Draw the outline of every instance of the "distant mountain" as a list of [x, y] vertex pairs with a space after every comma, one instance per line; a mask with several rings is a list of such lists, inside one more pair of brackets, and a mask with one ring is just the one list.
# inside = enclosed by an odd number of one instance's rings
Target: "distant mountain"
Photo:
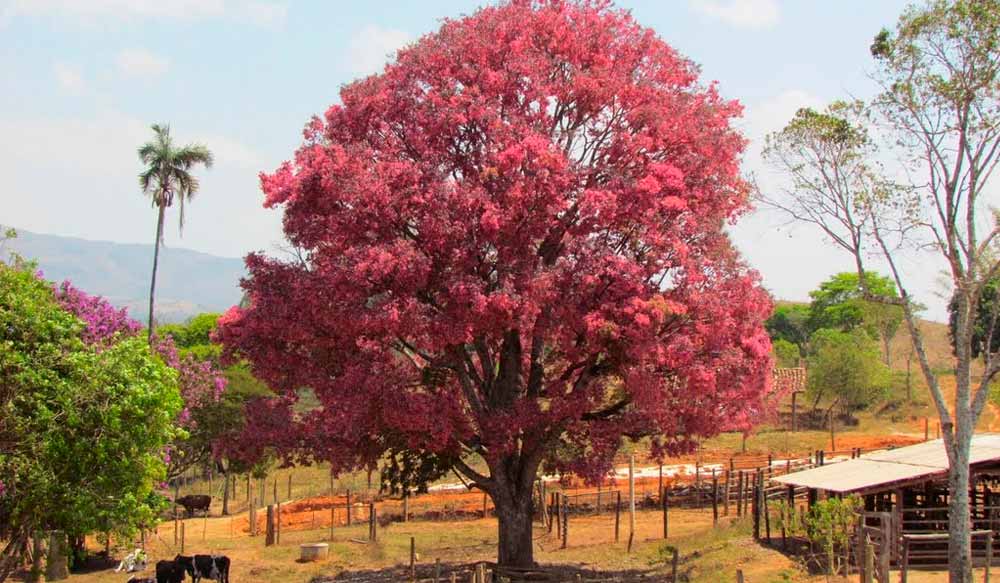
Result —
[[[47, 279], [58, 282], [67, 279], [86, 292], [103, 296], [116, 305], [128, 309], [133, 318], [145, 323], [154, 246], [147, 244], [126, 244], [33, 233], [18, 229], [18, 237], [7, 244], [7, 248], [36, 261]], [[239, 279], [246, 274], [242, 259], [220, 257], [186, 249], [165, 247], [161, 251], [157, 282], [156, 318], [160, 322], [179, 322], [204, 311], [223, 311], [240, 301]]]

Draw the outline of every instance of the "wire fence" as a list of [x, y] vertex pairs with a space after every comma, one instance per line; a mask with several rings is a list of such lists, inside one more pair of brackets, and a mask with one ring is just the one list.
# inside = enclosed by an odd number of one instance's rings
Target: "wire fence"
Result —
[[[493, 501], [482, 491], [465, 489], [443, 489], [424, 494], [388, 497], [373, 489], [333, 491], [330, 484], [321, 489], [314, 481], [296, 486], [293, 473], [278, 478], [258, 479], [230, 476], [228, 486], [223, 478], [188, 482], [190, 488], [209, 492], [213, 499], [210, 515], [222, 515], [222, 498], [232, 519], [230, 529], [234, 536], [255, 535], [266, 531], [266, 506], [274, 506], [277, 527], [287, 532], [337, 528], [377, 521], [381, 525], [412, 520], [448, 521], [489, 517], [494, 515]], [[765, 455], [737, 455], [710, 463], [678, 464], [638, 468], [634, 473], [635, 503], [637, 508], [646, 510], [664, 507], [713, 510], [715, 516], [745, 516], [750, 510], [756, 484], [764, 483], [763, 495], [766, 500], [782, 499], [788, 495], [787, 487], [771, 483], [772, 478], [792, 472], [859, 456], [864, 450], [853, 449], [841, 451], [817, 451], [802, 457], [781, 459]], [[551, 523], [551, 515], [564, 512], [572, 516], [620, 514], [628, 501], [627, 471], [619, 470], [611, 487], [574, 488], [564, 480], [550, 478], [540, 481], [534, 493], [535, 518]], [[184, 492], [182, 483], [178, 483], [175, 492]], [[803, 494], [793, 490], [792, 496]]]

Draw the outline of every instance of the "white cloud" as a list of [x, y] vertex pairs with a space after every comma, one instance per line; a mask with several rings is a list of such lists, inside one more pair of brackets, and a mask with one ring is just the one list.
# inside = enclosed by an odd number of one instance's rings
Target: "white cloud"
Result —
[[777, 24], [780, 16], [777, 0], [690, 0], [690, 5], [693, 10], [708, 16], [719, 19], [733, 27], [757, 29], [770, 28]]
[[145, 49], [139, 48], [131, 48], [120, 51], [116, 60], [119, 70], [129, 76], [136, 77], [145, 77], [149, 78], [161, 75], [167, 71], [169, 67], [169, 60], [164, 57], [158, 56]]
[[10, 0], [0, 8], [0, 24], [16, 16], [41, 17], [50, 17], [91, 24], [96, 21], [142, 19], [192, 21], [223, 18], [246, 21], [258, 26], [271, 26], [283, 23], [287, 14], [287, 5], [283, 2], [271, 2], [259, 0]]
[[86, 90], [86, 84], [81, 73], [77, 68], [65, 63], [57, 62], [53, 67], [54, 74], [57, 82], [61, 89], [72, 95], [80, 95]]
[[225, 8], [224, 0], [41, 0], [13, 0], [11, 10], [14, 14], [32, 16], [58, 16], [68, 18], [94, 19], [101, 18], [165, 18], [191, 20], [222, 15]]
[[393, 58], [396, 51], [408, 43], [411, 39], [410, 35], [404, 31], [383, 28], [376, 25], [367, 25], [351, 37], [347, 53], [342, 62], [348, 70], [357, 74], [369, 74], [378, 72], [389, 59]]

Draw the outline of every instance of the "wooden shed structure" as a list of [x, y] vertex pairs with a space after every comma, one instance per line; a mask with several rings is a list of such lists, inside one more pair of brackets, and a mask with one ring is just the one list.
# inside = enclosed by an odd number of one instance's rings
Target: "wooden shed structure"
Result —
[[[773, 482], [807, 489], [810, 502], [823, 495], [836, 496], [857, 495], [864, 500], [865, 525], [876, 528], [886, 536], [888, 554], [892, 562], [899, 563], [905, 554], [909, 564], [938, 565], [947, 563], [948, 504], [949, 500], [947, 475], [949, 463], [942, 439], [938, 439], [910, 446], [865, 454], [853, 459], [821, 466], [773, 478]], [[977, 561], [985, 559], [989, 547], [994, 554], [991, 535], [1000, 525], [1000, 434], [984, 433], [973, 436], [970, 459], [970, 520], [974, 531], [973, 554]]]

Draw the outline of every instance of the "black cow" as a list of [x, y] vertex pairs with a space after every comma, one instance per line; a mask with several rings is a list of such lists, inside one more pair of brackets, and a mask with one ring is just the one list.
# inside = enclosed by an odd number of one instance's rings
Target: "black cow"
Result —
[[217, 581], [220, 583], [229, 583], [230, 558], [220, 555], [198, 555], [190, 556], [176, 555], [174, 562], [183, 566], [186, 572], [191, 576], [194, 583], [198, 583], [202, 578]]
[[208, 513], [211, 502], [211, 496], [207, 495], [186, 495], [175, 500], [175, 504], [184, 506], [187, 516], [192, 517], [196, 511], [202, 511]]
[[175, 561], [162, 560], [157, 562], [156, 567], [156, 583], [182, 583], [185, 579], [185, 571], [184, 566]]

